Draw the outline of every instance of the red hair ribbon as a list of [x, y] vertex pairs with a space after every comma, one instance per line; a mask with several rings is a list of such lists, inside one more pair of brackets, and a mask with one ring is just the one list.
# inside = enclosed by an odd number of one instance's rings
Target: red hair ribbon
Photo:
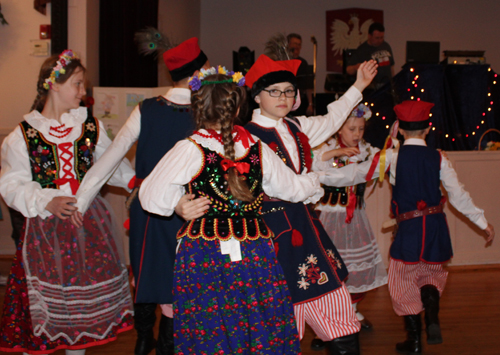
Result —
[[226, 171], [230, 168], [236, 168], [236, 169], [240, 174], [247, 173], [248, 173], [250, 168], [250, 164], [248, 163], [242, 162], [238, 162], [236, 163], [228, 159], [224, 159], [221, 163], [223, 170]]

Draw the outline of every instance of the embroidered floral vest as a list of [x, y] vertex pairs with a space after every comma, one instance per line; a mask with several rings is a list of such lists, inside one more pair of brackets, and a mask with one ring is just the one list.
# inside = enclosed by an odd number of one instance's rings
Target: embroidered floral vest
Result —
[[[59, 188], [53, 181], [59, 178], [60, 164], [57, 152], [57, 144], [51, 143], [37, 130], [24, 120], [20, 125], [27, 146], [30, 162], [33, 180], [37, 182], [44, 188]], [[93, 153], [98, 140], [99, 133], [98, 122], [90, 114], [82, 125], [82, 132], [80, 136], [74, 143], [74, 166], [77, 180], [81, 182], [86, 173], [93, 164]]]
[[201, 237], [207, 240], [228, 240], [232, 237], [240, 241], [248, 239], [253, 240], [260, 238], [272, 238], [273, 234], [260, 216], [264, 194], [262, 187], [261, 146], [259, 141], [248, 149], [246, 155], [236, 160], [236, 163], [242, 162], [250, 164], [249, 172], [243, 174], [251, 191], [256, 198], [252, 203], [236, 200], [228, 189], [228, 185], [221, 162], [226, 158], [216, 152], [202, 146], [190, 139], [198, 148], [203, 156], [203, 164], [197, 174], [186, 187], [187, 192], [198, 197], [207, 197], [211, 203], [208, 211], [203, 217], [185, 223], [178, 233], [176, 238], [188, 237], [194, 239]]

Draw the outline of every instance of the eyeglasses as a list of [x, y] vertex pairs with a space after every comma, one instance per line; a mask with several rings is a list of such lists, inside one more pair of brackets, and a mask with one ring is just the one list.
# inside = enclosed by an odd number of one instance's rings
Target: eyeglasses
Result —
[[296, 90], [292, 89], [288, 89], [284, 91], [278, 90], [279, 89], [274, 89], [268, 90], [264, 89], [261, 91], [265, 91], [268, 92], [271, 97], [280, 98], [283, 93], [287, 98], [294, 98], [296, 95]]

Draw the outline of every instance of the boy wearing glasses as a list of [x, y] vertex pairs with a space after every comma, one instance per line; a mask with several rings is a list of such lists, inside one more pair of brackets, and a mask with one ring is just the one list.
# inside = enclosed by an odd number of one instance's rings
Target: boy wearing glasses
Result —
[[[347, 269], [312, 208], [301, 203], [292, 203], [264, 197], [263, 211], [265, 220], [275, 235], [274, 243], [277, 256], [285, 275], [291, 295], [300, 338], [304, 335], [306, 321], [323, 341], [330, 341], [330, 354], [359, 354], [358, 334], [360, 326], [351, 304], [351, 298], [343, 282], [347, 275]], [[300, 60], [275, 61], [262, 54], [246, 74], [246, 85], [251, 88], [251, 95], [259, 105], [259, 109], [254, 110], [251, 122], [245, 128], [270, 146], [289, 168], [299, 174], [310, 171], [312, 162], [311, 148], [319, 145], [333, 135], [341, 126], [352, 110], [362, 99], [361, 93], [370, 83], [377, 72], [377, 65], [373, 60], [360, 65], [355, 84], [338, 100], [330, 104], [326, 115], [310, 117], [301, 116], [293, 118], [286, 117], [294, 106], [297, 92], [296, 72], [300, 64]], [[361, 174], [349, 173], [339, 177], [336, 186], [352, 185], [354, 179], [361, 179]], [[356, 169], [357, 164], [335, 170]]]

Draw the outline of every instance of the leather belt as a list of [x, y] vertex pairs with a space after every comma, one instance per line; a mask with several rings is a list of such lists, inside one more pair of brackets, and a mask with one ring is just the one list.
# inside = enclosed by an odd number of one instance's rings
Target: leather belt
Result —
[[422, 210], [418, 210], [410, 211], [405, 213], [399, 214], [396, 218], [397, 223], [399, 223], [403, 221], [427, 215], [441, 213], [443, 212], [443, 205], [439, 205], [432, 207], [426, 208]]
[[265, 194], [263, 200], [265, 202], [277, 202], [282, 201], [282, 200], [274, 198], [269, 197], [267, 194]]

